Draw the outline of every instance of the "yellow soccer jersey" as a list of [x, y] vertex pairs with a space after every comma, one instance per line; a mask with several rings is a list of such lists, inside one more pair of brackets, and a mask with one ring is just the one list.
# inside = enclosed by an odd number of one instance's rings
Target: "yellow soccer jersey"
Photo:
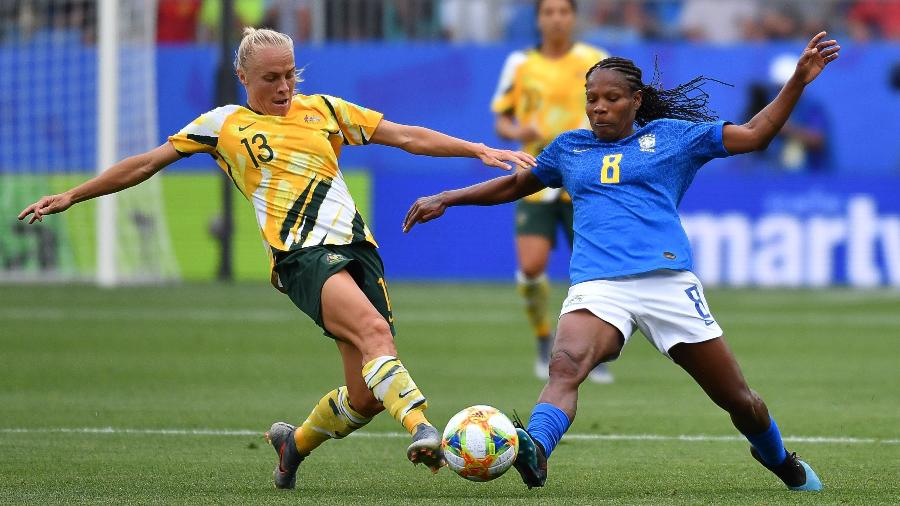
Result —
[[176, 150], [184, 156], [196, 153], [209, 153], [229, 176], [241, 192], [253, 205], [259, 227], [266, 243], [276, 250], [286, 251], [321, 244], [340, 245], [366, 241], [376, 246], [374, 238], [358, 211], [345, 183], [337, 162], [341, 146], [367, 144], [383, 115], [335, 97], [323, 95], [306, 96], [298, 94], [293, 97], [290, 109], [286, 116], [261, 115], [245, 107], [234, 105], [220, 107], [202, 115], [169, 139]]
[[[541, 140], [523, 145], [523, 150], [535, 156], [554, 138], [565, 131], [588, 127], [585, 109], [585, 74], [595, 63], [609, 56], [606, 52], [586, 44], [576, 43], [562, 58], [550, 59], [543, 56], [537, 48], [514, 52], [506, 59], [491, 106], [494, 114], [511, 114], [518, 123], [534, 125], [541, 134]], [[525, 199], [531, 201], [551, 201], [557, 199], [560, 192], [552, 189], [546, 189]]]

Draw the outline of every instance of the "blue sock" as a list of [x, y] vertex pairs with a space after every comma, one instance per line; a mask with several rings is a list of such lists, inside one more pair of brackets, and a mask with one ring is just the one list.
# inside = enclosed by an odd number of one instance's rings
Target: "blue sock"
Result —
[[528, 425], [528, 431], [536, 441], [540, 443], [544, 450], [545, 456], [549, 457], [563, 435], [568, 429], [571, 423], [567, 416], [563, 411], [549, 403], [539, 403], [535, 407], [531, 415]]
[[743, 434], [759, 454], [763, 460], [768, 466], [773, 467], [782, 463], [787, 457], [787, 453], [785, 449], [779, 429], [774, 419], [770, 417], [770, 425], [768, 429], [761, 433], [753, 435]]

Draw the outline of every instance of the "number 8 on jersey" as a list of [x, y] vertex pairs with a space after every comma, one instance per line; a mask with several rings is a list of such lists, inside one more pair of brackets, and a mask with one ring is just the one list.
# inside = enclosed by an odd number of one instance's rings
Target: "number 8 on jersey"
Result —
[[603, 161], [603, 165], [601, 169], [601, 183], [616, 184], [620, 182], [620, 167], [619, 165], [623, 155], [621, 154], [612, 154], [604, 156]]

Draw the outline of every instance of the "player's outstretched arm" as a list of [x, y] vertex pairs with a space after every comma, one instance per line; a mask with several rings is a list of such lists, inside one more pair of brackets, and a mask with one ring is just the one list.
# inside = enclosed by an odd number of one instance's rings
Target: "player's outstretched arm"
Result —
[[403, 223], [403, 231], [408, 232], [417, 223], [424, 223], [440, 217], [448, 207], [466, 205], [493, 205], [511, 202], [536, 192], [546, 187], [541, 181], [529, 171], [520, 171], [461, 189], [446, 191], [439, 194], [417, 199], [408, 212]]
[[147, 152], [121, 160], [99, 175], [63, 193], [43, 197], [36, 202], [26, 207], [18, 216], [18, 220], [24, 220], [30, 215], [29, 224], [39, 221], [46, 215], [60, 213], [77, 203], [104, 195], [117, 192], [143, 182], [161, 169], [179, 159], [179, 155], [170, 143], [166, 142], [162, 145]]
[[801, 95], [806, 85], [816, 79], [828, 64], [838, 58], [840, 47], [836, 40], [823, 40], [827, 33], [823, 31], [812, 38], [801, 55], [794, 73], [773, 101], [743, 125], [726, 125], [723, 130], [723, 142], [726, 149], [733, 154], [744, 153], [764, 149], [783, 127]]
[[447, 135], [424, 127], [412, 126], [395, 123], [382, 119], [370, 140], [374, 143], [397, 147], [413, 154], [449, 157], [465, 157], [478, 158], [486, 165], [507, 170], [512, 168], [507, 162], [513, 163], [523, 169], [527, 169], [536, 166], [535, 158], [531, 155], [520, 151], [501, 150], [489, 147], [481, 143], [474, 143]]

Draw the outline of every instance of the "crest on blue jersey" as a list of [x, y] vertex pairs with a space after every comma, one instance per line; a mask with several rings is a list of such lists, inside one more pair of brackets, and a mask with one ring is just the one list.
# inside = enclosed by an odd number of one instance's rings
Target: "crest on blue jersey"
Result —
[[645, 152], [655, 152], [656, 141], [655, 134], [650, 133], [642, 136], [638, 139], [640, 151]]

